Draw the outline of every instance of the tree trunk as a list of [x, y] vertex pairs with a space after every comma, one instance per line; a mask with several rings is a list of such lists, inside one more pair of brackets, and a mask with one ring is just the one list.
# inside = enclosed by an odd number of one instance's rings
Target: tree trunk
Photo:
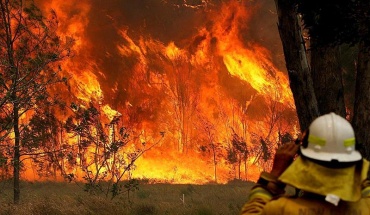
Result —
[[13, 116], [14, 126], [13, 126], [15, 138], [14, 146], [13, 171], [13, 182], [14, 182], [13, 186], [14, 194], [13, 199], [15, 204], [18, 204], [20, 199], [20, 141], [19, 122], [18, 109], [18, 105], [19, 104], [15, 103], [13, 109]]
[[352, 123], [355, 131], [356, 137], [356, 142], [358, 147], [364, 158], [370, 160], [370, 123], [370, 59], [370, 40], [365, 42], [361, 42], [359, 46], [359, 50], [357, 70], [355, 95], [354, 112], [353, 119]]
[[239, 156], [238, 161], [238, 179], [241, 179], [241, 159]]
[[216, 184], [217, 182], [217, 167], [216, 152], [214, 148], [212, 149], [213, 151], [213, 156], [214, 170], [214, 178]]
[[247, 160], [249, 159], [244, 159], [244, 170], [246, 182], [248, 180], [247, 171]]
[[319, 116], [319, 112], [316, 99], [314, 92], [313, 83], [309, 66], [306, 54], [305, 44], [303, 39], [295, 5], [293, 1], [287, 0], [275, 0], [278, 17], [278, 27], [283, 47], [286, 65], [290, 82], [290, 87], [292, 91], [300, 126], [301, 131], [306, 130], [311, 122], [317, 117]]
[[214, 162], [214, 178], [216, 184], [217, 182], [217, 164], [215, 160]]
[[332, 46], [316, 47], [315, 42], [311, 40], [311, 47], [315, 47], [313, 48], [311, 50], [311, 67], [312, 77], [315, 94], [317, 101], [319, 112], [321, 114], [326, 114], [332, 112], [342, 116], [342, 117], [346, 117], [346, 112], [344, 98], [344, 93], [342, 75], [342, 70], [339, 61], [339, 46]]

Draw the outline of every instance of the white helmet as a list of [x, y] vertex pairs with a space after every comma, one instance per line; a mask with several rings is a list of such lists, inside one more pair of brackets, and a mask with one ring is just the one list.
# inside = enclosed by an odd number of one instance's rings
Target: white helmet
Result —
[[330, 161], [335, 160], [339, 162], [349, 162], [358, 161], [362, 159], [361, 154], [355, 150], [355, 138], [354, 131], [350, 123], [345, 119], [340, 116], [334, 113], [330, 113], [321, 116], [314, 120], [309, 127], [308, 135], [306, 144], [304, 142], [301, 148], [301, 153], [306, 157], [321, 161]]

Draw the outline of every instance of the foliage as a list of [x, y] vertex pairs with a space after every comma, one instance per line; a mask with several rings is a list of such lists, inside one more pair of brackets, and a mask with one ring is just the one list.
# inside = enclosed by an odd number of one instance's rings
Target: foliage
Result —
[[272, 145], [268, 143], [267, 143], [265, 139], [261, 138], [260, 137], [260, 141], [262, 150], [262, 157], [264, 162], [265, 160], [265, 162], [269, 160], [271, 158], [271, 154], [269, 149], [269, 145]]
[[233, 131], [231, 142], [231, 144], [227, 149], [227, 156], [226, 158], [227, 162], [233, 165], [237, 165], [238, 169], [238, 177], [240, 180], [241, 176], [240, 171], [241, 164], [244, 160], [245, 164], [245, 166], [249, 155], [249, 152], [248, 147], [246, 142], [243, 138]]
[[91, 101], [88, 107], [72, 103], [70, 108], [74, 111], [74, 115], [68, 118], [64, 126], [67, 132], [77, 139], [77, 143], [69, 143], [77, 145], [78, 152], [71, 155], [73, 160], [77, 161], [76, 165], [84, 172], [83, 178], [85, 182], [84, 190], [91, 194], [98, 194], [105, 193], [106, 197], [110, 196], [112, 199], [123, 193], [127, 193], [129, 198], [130, 193], [138, 188], [138, 182], [132, 179], [122, 185], [123, 180], [129, 178], [131, 172], [135, 167], [136, 160], [146, 152], [159, 143], [163, 136], [156, 142], [151, 144], [143, 141], [138, 147], [132, 148], [127, 144], [136, 140], [133, 136], [133, 132], [121, 125], [119, 116], [114, 117], [108, 124], [103, 125], [103, 116], [98, 107], [97, 109]]
[[278, 146], [291, 142], [294, 140], [293, 136], [288, 132], [286, 132], [282, 134], [279, 133], [279, 137], [280, 141], [279, 140]]
[[35, 108], [35, 104], [49, 102], [47, 87], [55, 83], [64, 80], [57, 74], [61, 72], [61, 68], [54, 64], [70, 55], [70, 47], [73, 43], [73, 39], [65, 42], [56, 34], [58, 23], [57, 17], [54, 11], [51, 11], [51, 17], [47, 19], [43, 17], [40, 10], [34, 5], [32, 1], [17, 1], [7, 2], [1, 4], [1, 13], [8, 19], [2, 19], [0, 31], [0, 37], [2, 41], [0, 45], [2, 48], [0, 54], [2, 60], [0, 62], [1, 70], [0, 81], [1, 85], [0, 92], [2, 96], [0, 101], [0, 105], [5, 112], [5, 116], [11, 116], [12, 109], [8, 105], [13, 102], [18, 105], [17, 107], [22, 108], [20, 115], [24, 114], [27, 110]]
[[216, 141], [216, 130], [215, 125], [213, 125], [210, 121], [203, 117], [199, 117], [199, 126], [201, 129], [200, 137], [199, 138], [200, 142], [204, 142], [205, 143], [199, 146], [199, 151], [204, 155], [210, 155], [212, 158], [212, 163], [214, 166], [214, 181], [217, 182], [217, 165], [223, 156], [223, 147], [221, 143]]
[[[127, 199], [130, 203], [130, 193], [135, 191], [138, 190], [139, 190], [139, 184], [138, 180], [134, 179], [130, 179], [123, 185], [124, 189], [123, 191], [126, 192], [127, 192]], [[112, 199], [121, 193], [122, 193], [122, 190], [121, 185], [118, 183], [114, 183], [112, 187]]]
[[0, 177], [1, 181], [3, 181], [11, 178], [12, 177], [11, 170], [10, 159], [8, 159], [12, 156], [4, 150], [4, 151], [1, 152], [0, 157]]
[[[27, 119], [23, 120], [21, 117], [32, 110], [36, 110], [45, 103], [52, 103], [49, 95], [48, 88], [52, 85], [65, 80], [60, 76], [61, 68], [56, 62], [70, 56], [70, 48], [74, 41], [69, 39], [65, 41], [57, 35], [58, 20], [55, 12], [51, 11], [49, 18], [44, 17], [40, 10], [37, 8], [32, 0], [15, 0], [13, 1], [0, 1], [0, 67], [0, 112], [1, 118], [6, 120], [1, 121], [0, 139], [12, 153], [12, 159], [14, 182], [14, 202], [18, 204], [20, 195], [19, 178], [20, 169], [22, 165], [20, 159], [22, 155], [21, 144], [21, 140], [22, 130], [27, 123]], [[31, 130], [25, 127], [26, 134], [30, 134]], [[9, 135], [14, 133], [14, 139]], [[35, 143], [41, 143], [38, 139]]]
[[355, 44], [362, 40], [369, 40], [370, 33], [368, 29], [361, 27], [364, 25], [370, 26], [370, 14], [367, 12], [370, 11], [370, 5], [369, 1], [360, 0], [348, 1], [336, 1], [332, 0], [328, 1], [308, 0], [297, 0], [298, 4], [298, 11], [302, 16], [304, 22], [304, 26], [308, 31], [310, 36], [315, 39], [320, 38], [319, 45], [329, 44], [336, 45], [344, 43]]
[[235, 133], [233, 133], [232, 139], [232, 143], [231, 141], [233, 147], [236, 151], [236, 152], [241, 154], [241, 156], [243, 159], [247, 159], [248, 153], [248, 149], [246, 141], [237, 134]]
[[46, 176], [44, 177], [52, 176], [57, 177], [56, 170], [63, 171], [61, 163], [61, 159], [64, 159], [66, 150], [63, 147], [58, 139], [57, 139], [60, 129], [62, 129], [60, 125], [61, 123], [54, 114], [46, 110], [41, 110], [43, 111], [36, 110], [36, 114], [34, 114], [27, 125], [25, 125], [23, 130], [21, 134], [22, 136], [21, 144], [22, 148], [21, 154], [26, 157], [23, 159], [31, 159], [37, 166], [37, 174], [40, 176]]
[[90, 193], [103, 192], [101, 182], [108, 179], [108, 171], [112, 170], [108, 161], [112, 156], [116, 154], [119, 148], [125, 146], [128, 142], [128, 135], [121, 132], [120, 133], [123, 138], [116, 141], [109, 141], [107, 129], [104, 129], [101, 119], [101, 113], [91, 102], [87, 108], [79, 105], [72, 103], [71, 108], [74, 112], [73, 116], [68, 117], [64, 126], [67, 132], [71, 134], [78, 139], [76, 144], [78, 151], [76, 154], [72, 154], [71, 156], [77, 156], [72, 159], [78, 161], [78, 165], [84, 173], [83, 178], [86, 182], [84, 190]]

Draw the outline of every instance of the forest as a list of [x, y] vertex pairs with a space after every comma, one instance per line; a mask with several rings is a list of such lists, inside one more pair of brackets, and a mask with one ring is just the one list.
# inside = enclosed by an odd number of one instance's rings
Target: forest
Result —
[[82, 183], [85, 191], [92, 195], [98, 193], [111, 200], [137, 187], [137, 180], [147, 180], [151, 183], [189, 184], [226, 184], [232, 180], [255, 181], [260, 171], [271, 168], [271, 160], [276, 147], [299, 137], [313, 119], [325, 113], [334, 112], [347, 118], [355, 128], [357, 145], [365, 158], [369, 158], [367, 130], [370, 113], [366, 104], [370, 103], [369, 51], [370, 5], [367, 1], [335, 2], [324, 2], [300, 0], [228, 1], [214, 0], [194, 1], [112, 1], [108, 3], [89, 1], [0, 0], [0, 55], [0, 176], [2, 181], [13, 180], [13, 203], [20, 204], [22, 181], [46, 181]]

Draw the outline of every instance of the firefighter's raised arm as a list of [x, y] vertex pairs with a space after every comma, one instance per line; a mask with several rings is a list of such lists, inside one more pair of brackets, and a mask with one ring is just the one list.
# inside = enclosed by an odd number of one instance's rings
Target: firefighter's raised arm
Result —
[[291, 142], [283, 145], [278, 148], [276, 152], [274, 157], [273, 166], [270, 173], [262, 172], [259, 179], [256, 184], [252, 189], [250, 193], [249, 198], [248, 204], [245, 204], [242, 209], [241, 214], [258, 214], [262, 213], [264, 205], [268, 202], [273, 198], [285, 193], [285, 184], [279, 181], [278, 180], [279, 176], [287, 169], [292, 162], [297, 153], [299, 146], [293, 142]]

